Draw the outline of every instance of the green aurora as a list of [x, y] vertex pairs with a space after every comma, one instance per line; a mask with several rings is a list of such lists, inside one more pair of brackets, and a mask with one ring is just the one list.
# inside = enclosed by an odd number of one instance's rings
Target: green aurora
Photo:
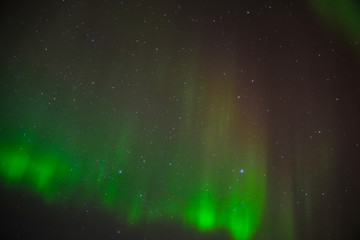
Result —
[[[0, 173], [1, 183], [8, 188], [31, 192], [44, 199], [45, 203], [57, 205], [72, 204], [80, 206], [85, 202], [93, 202], [106, 212], [116, 215], [130, 226], [143, 224], [154, 225], [166, 221], [207, 234], [218, 231], [227, 233], [229, 238], [240, 240], [262, 238], [267, 234], [275, 239], [296, 239], [299, 232], [308, 239], [316, 239], [315, 222], [321, 222], [320, 230], [331, 229], [334, 234], [341, 234], [340, 228], [331, 224], [339, 216], [324, 201], [325, 196], [335, 202], [339, 185], [336, 178], [337, 156], [334, 146], [339, 136], [330, 131], [338, 126], [336, 120], [338, 99], [336, 85], [319, 83], [319, 90], [314, 82], [329, 78], [332, 73], [318, 74], [321, 70], [331, 68], [335, 61], [331, 58], [329, 66], [317, 63], [318, 52], [295, 42], [305, 33], [300, 33], [286, 43], [283, 36], [292, 35], [290, 30], [275, 25], [275, 30], [267, 31], [273, 24], [264, 17], [242, 8], [243, 18], [239, 22], [237, 12], [226, 23], [226, 17], [213, 19], [214, 12], [193, 14], [191, 6], [187, 9], [191, 18], [179, 14], [178, 21], [191, 23], [170, 27], [176, 18], [159, 10], [160, 25], [151, 18], [150, 8], [138, 10], [139, 6], [132, 2], [125, 7], [121, 4], [109, 7], [107, 13], [92, 11], [93, 5], [85, 2], [81, 8], [66, 2], [73, 19], [62, 9], [58, 15], [47, 16], [52, 25], [44, 21], [33, 27], [14, 29], [10, 26], [7, 31], [18, 39], [1, 62]], [[310, 4], [321, 17], [352, 39], [360, 37], [358, 6], [352, 1], [334, 1], [312, 0]], [[217, 49], [220, 44], [234, 46], [235, 50]], [[264, 24], [264, 35], [257, 34], [258, 23]], [[222, 21], [227, 24], [224, 31], [215, 25]], [[277, 48], [297, 49], [285, 54]], [[250, 17], [257, 19], [253, 28], [248, 22]], [[169, 7], [159, 3], [157, 7], [162, 10]], [[201, 27], [191, 24], [200, 21]], [[286, 9], [284, 17], [290, 17]]]
[[[242, 123], [243, 128], [239, 128], [234, 132], [237, 116], [235, 116], [234, 105], [230, 102], [237, 97], [231, 93], [231, 85], [219, 91], [219, 85], [203, 90], [208, 95], [204, 101], [209, 103], [211, 110], [197, 117], [204, 126], [198, 127], [190, 120], [194, 118], [192, 109], [198, 104], [191, 101], [195, 97], [186, 91], [183, 102], [188, 103], [183, 108], [184, 124], [179, 126], [183, 129], [174, 145], [183, 147], [169, 151], [171, 146], [163, 147], [161, 142], [151, 141], [151, 147], [137, 144], [137, 122], [123, 120], [121, 126], [116, 132], [117, 140], [111, 142], [110, 150], [98, 159], [91, 149], [80, 155], [74, 149], [66, 150], [55, 143], [51, 145], [46, 138], [42, 139], [35, 129], [30, 133], [23, 133], [10, 142], [3, 139], [1, 150], [1, 176], [6, 182], [21, 184], [42, 195], [46, 201], [61, 201], [73, 198], [90, 198], [94, 196], [108, 208], [122, 216], [131, 224], [144, 219], [150, 222], [160, 218], [173, 218], [182, 219], [184, 223], [192, 225], [203, 231], [225, 228], [237, 239], [248, 239], [253, 235], [261, 222], [266, 195], [265, 166], [266, 158], [265, 143], [253, 134], [250, 124]], [[181, 173], [175, 169], [182, 168]], [[194, 136], [193, 131], [200, 133]]]

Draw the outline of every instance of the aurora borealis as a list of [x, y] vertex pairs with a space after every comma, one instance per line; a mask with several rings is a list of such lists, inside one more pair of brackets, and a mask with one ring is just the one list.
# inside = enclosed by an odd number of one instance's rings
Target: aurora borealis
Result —
[[27, 2], [13, 1], [2, 5], [2, 28], [0, 78], [0, 170], [1, 210], [6, 221], [5, 232], [9, 239], [230, 239], [351, 239], [357, 233], [358, 203], [358, 174], [360, 143], [360, 71], [359, 30], [360, 6], [354, 1], [280, 1], [64, 1]]

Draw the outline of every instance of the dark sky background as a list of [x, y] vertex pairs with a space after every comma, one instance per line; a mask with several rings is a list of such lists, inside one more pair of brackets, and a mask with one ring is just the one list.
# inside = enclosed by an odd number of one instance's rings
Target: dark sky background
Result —
[[0, 80], [0, 193], [2, 224], [1, 229], [8, 239], [353, 239], [358, 235], [360, 144], [360, 5], [355, 1], [325, 0], [257, 1], [82, 1], [6, 1], [1, 3]]

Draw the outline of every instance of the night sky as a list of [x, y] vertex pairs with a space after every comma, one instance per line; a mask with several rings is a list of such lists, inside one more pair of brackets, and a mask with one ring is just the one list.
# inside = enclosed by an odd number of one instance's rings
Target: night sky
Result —
[[354, 239], [359, 235], [360, 107], [360, 3], [354, 0], [218, 1], [174, 0], [153, 1], [141, 0], [92, 1], [50, 0], [46, 1], [10, 1], [1, 3], [0, 76], [0, 209], [2, 221], [1, 234], [10, 239], [96, 239], [191, 240], [214, 239], [235, 240], [258, 239]]

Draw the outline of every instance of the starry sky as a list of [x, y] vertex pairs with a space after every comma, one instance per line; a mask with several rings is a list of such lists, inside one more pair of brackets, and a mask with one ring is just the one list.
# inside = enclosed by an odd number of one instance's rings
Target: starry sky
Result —
[[236, 240], [257, 239], [350, 239], [357, 235], [359, 210], [360, 110], [360, 5], [356, 0], [216, 1], [161, 0], [91, 0], [18, 1], [1, 2], [0, 77], [0, 203], [4, 233], [11, 239], [212, 239]]

